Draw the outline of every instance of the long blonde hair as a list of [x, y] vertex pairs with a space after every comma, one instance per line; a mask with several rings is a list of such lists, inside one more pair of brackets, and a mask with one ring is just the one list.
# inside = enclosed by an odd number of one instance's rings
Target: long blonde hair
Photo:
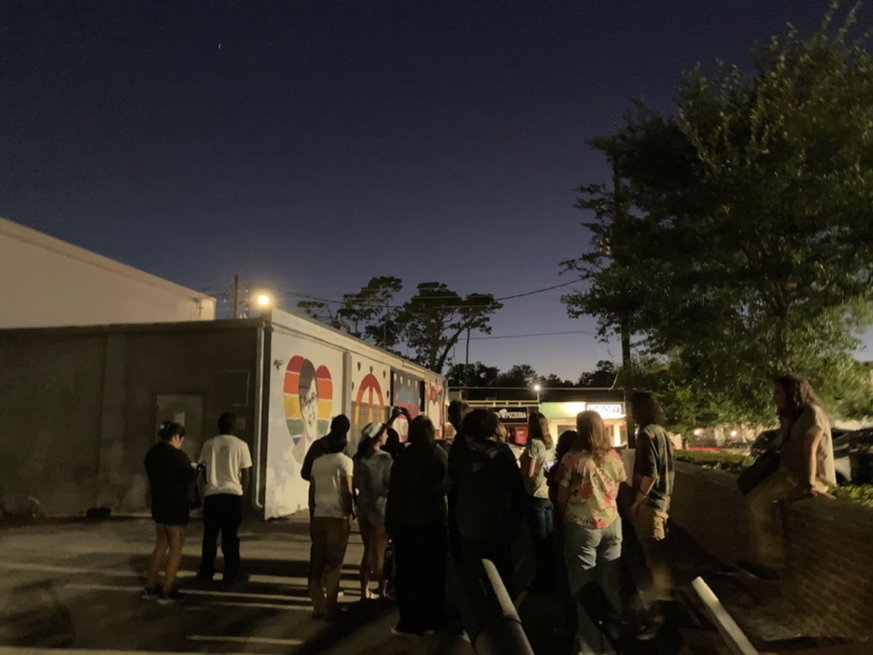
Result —
[[612, 449], [607, 429], [600, 415], [593, 411], [584, 411], [577, 415], [577, 426], [578, 438], [576, 448], [590, 452], [597, 465], [602, 465]]

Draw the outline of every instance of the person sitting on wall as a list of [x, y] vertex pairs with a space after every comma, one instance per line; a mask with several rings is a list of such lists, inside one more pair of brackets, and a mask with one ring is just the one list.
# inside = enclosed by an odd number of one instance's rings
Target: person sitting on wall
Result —
[[226, 583], [234, 583], [240, 571], [240, 543], [238, 532], [242, 519], [242, 498], [250, 483], [252, 462], [249, 446], [235, 435], [236, 416], [226, 412], [218, 420], [219, 435], [206, 441], [201, 452], [200, 461], [206, 468], [206, 483], [203, 516], [204, 528], [201, 562], [197, 576], [199, 580], [211, 581], [214, 575], [218, 536], [221, 532], [221, 547], [224, 558], [224, 568], [222, 580]]
[[[160, 604], [171, 603], [185, 596], [174, 587], [180, 564], [189, 516], [189, 505], [188, 492], [190, 484], [197, 478], [198, 470], [181, 448], [185, 438], [185, 429], [180, 424], [167, 421], [162, 424], [159, 434], [160, 441], [148, 451], [144, 464], [149, 479], [152, 501], [151, 509], [156, 528], [156, 544], [151, 556], [149, 577], [141, 598], [148, 600], [157, 599]], [[157, 584], [160, 570], [166, 570], [163, 586]]]
[[815, 496], [834, 498], [828, 491], [837, 485], [830, 422], [814, 391], [807, 381], [796, 377], [784, 376], [774, 381], [774, 401], [782, 426], [782, 436], [778, 470], [763, 480], [748, 496], [748, 510], [750, 533], [750, 561], [741, 562], [743, 567], [762, 578], [776, 578], [784, 564], [784, 549], [780, 519], [773, 511], [776, 502], [798, 500]]

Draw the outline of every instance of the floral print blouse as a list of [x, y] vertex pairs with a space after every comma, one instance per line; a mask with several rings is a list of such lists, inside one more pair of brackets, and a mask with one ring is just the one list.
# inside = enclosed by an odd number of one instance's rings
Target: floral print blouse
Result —
[[627, 479], [623, 464], [616, 450], [610, 450], [602, 464], [598, 465], [591, 454], [584, 451], [569, 452], [562, 460], [556, 477], [560, 485], [569, 489], [569, 499], [563, 520], [594, 529], [602, 529], [608, 527], [618, 518], [617, 499], [620, 483]]

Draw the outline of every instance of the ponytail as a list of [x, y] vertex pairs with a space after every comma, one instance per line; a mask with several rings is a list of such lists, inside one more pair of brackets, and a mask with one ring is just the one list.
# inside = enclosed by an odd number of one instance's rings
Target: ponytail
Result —
[[157, 434], [162, 441], [170, 441], [176, 436], [184, 437], [186, 434], [185, 429], [181, 424], [169, 421], [163, 421]]

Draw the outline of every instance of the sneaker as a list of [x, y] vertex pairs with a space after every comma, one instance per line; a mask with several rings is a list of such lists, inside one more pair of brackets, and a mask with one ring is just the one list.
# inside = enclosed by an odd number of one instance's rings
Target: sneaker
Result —
[[150, 589], [147, 588], [143, 590], [140, 596], [141, 600], [158, 600], [161, 590], [157, 586], [156, 588]]
[[184, 600], [187, 598], [187, 594], [185, 594], [176, 589], [172, 589], [169, 593], [165, 594], [161, 593], [158, 598], [158, 603], [162, 605], [167, 605], [175, 603], [175, 602]]

